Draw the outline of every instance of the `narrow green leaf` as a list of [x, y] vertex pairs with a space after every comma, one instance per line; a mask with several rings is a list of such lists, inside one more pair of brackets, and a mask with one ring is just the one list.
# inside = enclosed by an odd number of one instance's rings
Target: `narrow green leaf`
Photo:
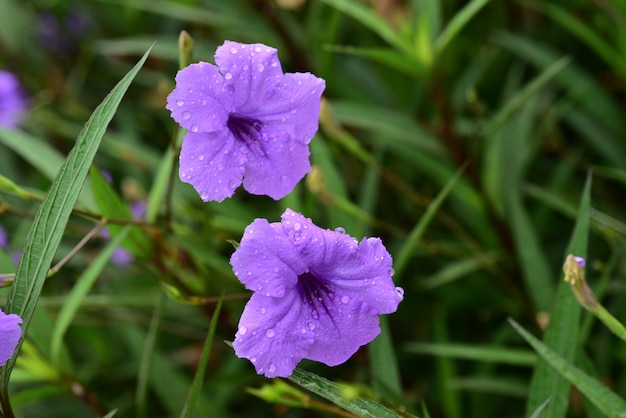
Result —
[[380, 316], [380, 323], [381, 332], [377, 338], [368, 345], [370, 371], [373, 381], [373, 387], [386, 398], [399, 403], [402, 399], [402, 388], [397, 358], [395, 352], [388, 320], [387, 316]]
[[[626, 417], [626, 401], [618, 396], [596, 379], [575, 366], [572, 362], [569, 361], [536, 338], [513, 320], [509, 319], [510, 323], [515, 329], [537, 352], [547, 364], [572, 384], [576, 386], [597, 408], [609, 417]], [[551, 409], [547, 406], [545, 417], [554, 417], [555, 415], [550, 414]], [[545, 397], [543, 402], [538, 405], [537, 408], [541, 406], [545, 401]]]
[[483, 129], [483, 136], [489, 140], [518, 109], [531, 98], [536, 95], [538, 91], [544, 87], [553, 79], [568, 65], [571, 60], [567, 57], [563, 57], [551, 65], [522, 89], [517, 92], [487, 123]]
[[204, 377], [212, 345], [223, 300], [224, 292], [222, 292], [217, 304], [210, 322], [209, 329], [204, 345], [200, 361], [199, 361], [192, 385], [190, 388], [181, 417], [186, 418], [190, 418], [192, 417], [197, 400], [200, 395], [204, 381]]
[[440, 56], [445, 49], [472, 18], [490, 1], [488, 0], [473, 0], [468, 3], [460, 10], [457, 13], [439, 35], [436, 40], [434, 46], [436, 56]]
[[513, 349], [505, 347], [484, 346], [463, 344], [421, 343], [409, 343], [404, 348], [405, 351], [419, 354], [428, 354], [439, 357], [446, 357], [492, 363], [498, 363], [519, 366], [534, 366], [537, 362], [537, 358], [536, 354], [529, 350]]
[[23, 320], [23, 332], [14, 355], [1, 369], [2, 385], [0, 394], [3, 411], [8, 417], [13, 417], [8, 396], [8, 386], [10, 375], [30, 322], [49, 269], [62, 237], [64, 229], [84, 183], [90, 166], [104, 134], [124, 94], [146, 59], [150, 51], [148, 50], [136, 65], [118, 84], [97, 108], [85, 125], [78, 138], [75, 146], [68, 156], [46, 197], [40, 206], [26, 241], [24, 251], [19, 263], [14, 283], [10, 290], [6, 311], [18, 314]]
[[[561, 278], [557, 291], [556, 299], [550, 314], [550, 321], [544, 337], [544, 343], [567, 361], [572, 362], [575, 356], [575, 350], [578, 340], [579, 322], [581, 311], [581, 307], [571, 293], [570, 285]], [[553, 369], [547, 361], [540, 361], [535, 369], [530, 386], [529, 398], [527, 402], [527, 415], [529, 415], [539, 407], [550, 395], [553, 399], [546, 408], [546, 417], [560, 418], [565, 416], [567, 410], [569, 393], [569, 382]], [[589, 174], [582, 194], [575, 226], [571, 240], [564, 255], [573, 254], [585, 258], [587, 251], [590, 211], [591, 174]]]
[[398, 50], [405, 53], [409, 56], [413, 55], [410, 43], [398, 35], [393, 28], [370, 8], [360, 3], [349, 0], [320, 0], [323, 2], [337, 9], [350, 16], [377, 34], [383, 39]]
[[[103, 216], [110, 219], [130, 220], [133, 218], [131, 210], [109, 183], [100, 173], [96, 167], [92, 167], [90, 173], [90, 178], [94, 193], [94, 197], [100, 211]], [[120, 245], [125, 249], [136, 255], [140, 255], [149, 248], [149, 241], [136, 227], [128, 231], [128, 238]], [[124, 227], [123, 225], [115, 224], [108, 224], [107, 228], [112, 238], [117, 236]]]
[[348, 399], [341, 391], [340, 386], [333, 382], [309, 372], [296, 368], [289, 379], [299, 385], [308, 390], [361, 417], [370, 418], [395, 418], [411, 416], [405, 413], [401, 415], [384, 406], [373, 400], [360, 398]]
[[411, 76], [424, 78], [428, 73], [428, 70], [424, 64], [417, 59], [413, 59], [391, 49], [375, 48], [359, 48], [350, 46], [328, 45], [323, 48], [330, 51], [352, 55], [370, 59], [370, 60], [378, 62], [400, 71]]
[[[48, 143], [26, 133], [18, 130], [10, 130], [0, 127], [0, 141], [29, 163], [51, 181], [55, 179], [64, 162], [64, 156]], [[96, 206], [94, 202], [90, 185], [87, 183], [83, 186], [83, 190], [79, 197], [79, 203], [89, 210], [96, 211]]]
[[461, 177], [466, 166], [462, 166], [453, 176], [430, 204], [418, 223], [415, 225], [402, 249], [395, 259], [394, 267], [396, 277], [400, 277], [407, 266], [417, 244], [434, 218], [436, 214], [448, 195]]
[[81, 275], [72, 289], [66, 297], [65, 302], [61, 308], [54, 325], [50, 346], [51, 360], [52, 364], [58, 365], [59, 363], [63, 339], [67, 330], [88, 293], [111, 257], [114, 251], [121, 243], [130, 227], [125, 227], [104, 249]]
[[551, 401], [551, 397], [548, 397], [545, 402], [540, 405], [532, 414], [529, 418], [539, 418], [546, 407], [550, 402]]

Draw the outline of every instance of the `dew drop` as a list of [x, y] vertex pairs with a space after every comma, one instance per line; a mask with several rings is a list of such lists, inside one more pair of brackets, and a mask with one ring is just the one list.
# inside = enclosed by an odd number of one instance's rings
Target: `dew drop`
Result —
[[403, 288], [399, 287], [396, 287], [395, 290], [398, 295], [398, 296], [402, 297], [404, 296], [404, 292]]
[[204, 98], [201, 102], [201, 103], [204, 107], [207, 103], [207, 100], [204, 100]]
[[232, 47], [230, 50], [231, 54], [237, 54], [238, 50], [236, 48]]
[[191, 115], [190, 114], [189, 112], [183, 112], [182, 116], [184, 117], [182, 118], [186, 120], [189, 119]]
[[261, 307], [261, 311], [260, 309], [261, 314], [266, 314], [267, 310], [264, 306], [262, 309]]
[[199, 128], [197, 124], [196, 126], [195, 124], [191, 126], [191, 131], [195, 133], [198, 132]]
[[186, 173], [184, 171], [180, 173], [180, 178], [183, 179], [186, 177]]
[[265, 67], [264, 66], [263, 64], [258, 64], [257, 67], [257, 71], [259, 72], [263, 72]]
[[348, 304], [350, 302], [350, 298], [348, 296], [344, 296], [341, 298], [341, 302], [344, 304]]
[[334, 300], [335, 296], [332, 292], [329, 292], [328, 295], [331, 300]]
[[256, 363], [257, 359], [256, 357], [252, 357], [251, 359], [250, 357], [250, 361], [253, 363]]
[[309, 322], [307, 326], [308, 326], [308, 328], [312, 331], [316, 328], [315, 324], [313, 322]]
[[266, 337], [270, 338], [274, 337], [275, 333], [275, 331], [274, 330], [270, 328], [271, 329], [267, 329], [265, 333]]
[[301, 229], [301, 224], [296, 222], [296, 224], [295, 222], [293, 226], [294, 230], [296, 230], [297, 231]]
[[225, 79], [228, 80], [232, 79], [232, 74], [230, 73], [226, 73], [224, 76]]
[[276, 366], [274, 364], [270, 364], [268, 368], [268, 372], [270, 373], [274, 373], [276, 369]]
[[202, 154], [201, 153], [198, 157], [199, 160], [201, 161], [205, 159], [205, 156]]
[[278, 62], [275, 60], [274, 59], [271, 63], [271, 66], [274, 67], [278, 66]]
[[393, 276], [395, 273], [394, 269], [393, 268], [389, 268], [388, 272], [389, 276]]
[[334, 230], [337, 232], [343, 234], [345, 234], [345, 229], [342, 227], [338, 227]]
[[305, 328], [302, 328], [301, 331], [302, 334], [306, 334], [306, 332], [307, 332]]
[[260, 46], [256, 46], [254, 49], [255, 52], [260, 53], [262, 49], [261, 48]]
[[245, 335], [247, 331], [247, 327], [243, 326], [241, 326], [238, 331], [239, 331], [240, 336], [241, 335]]
[[313, 311], [312, 316], [314, 319], [318, 319], [319, 317], [318, 313], [315, 311]]
[[176, 102], [177, 106], [182, 107], [184, 105], [184, 101], [182, 100], [177, 100]]
[[233, 189], [237, 188], [238, 184], [237, 181], [233, 180], [232, 179], [229, 183], [229, 186]]
[[206, 201], [208, 198], [208, 194], [205, 190], [205, 192], [202, 192], [201, 195], [201, 199]]

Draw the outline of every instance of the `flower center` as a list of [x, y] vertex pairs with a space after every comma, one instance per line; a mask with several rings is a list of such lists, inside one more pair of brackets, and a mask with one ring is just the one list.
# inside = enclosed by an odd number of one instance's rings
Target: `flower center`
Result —
[[235, 114], [230, 114], [226, 125], [235, 137], [236, 139], [245, 143], [251, 151], [257, 150], [261, 156], [265, 155], [262, 142], [263, 142], [263, 136], [261, 132], [263, 124], [258, 120]]
[[319, 279], [309, 272], [307, 272], [298, 276], [298, 282], [297, 287], [304, 302], [309, 305], [314, 313], [325, 311], [330, 317], [329, 307], [334, 296], [333, 294], [322, 280]]

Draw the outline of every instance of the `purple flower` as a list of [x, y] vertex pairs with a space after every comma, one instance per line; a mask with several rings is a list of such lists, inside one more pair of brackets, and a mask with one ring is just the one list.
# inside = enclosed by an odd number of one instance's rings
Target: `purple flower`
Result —
[[277, 200], [288, 194], [310, 169], [308, 144], [317, 131], [321, 95], [325, 87], [325, 81], [308, 73], [291, 73], [283, 74], [276, 49], [260, 44], [243, 44], [227, 41], [216, 50], [215, 59], [217, 66], [204, 62], [193, 64], [182, 70], [176, 75], [176, 87], [168, 97], [167, 107], [176, 121], [188, 131], [183, 140], [180, 158], [180, 179], [194, 186], [203, 201], [221, 201], [233, 195], [236, 188], [242, 184], [247, 191], [253, 194], [265, 194]]
[[22, 117], [26, 110], [26, 103], [18, 80], [16, 76], [9, 72], [3, 71], [0, 70], [0, 126], [6, 128], [10, 129], [14, 128]]
[[0, 249], [2, 249], [8, 251], [9, 249], [8, 240], [8, 236], [5, 229], [0, 224]]
[[378, 315], [395, 312], [399, 303], [403, 298], [403, 290], [394, 286], [392, 279], [392, 259], [379, 238], [365, 238], [360, 242], [342, 232], [322, 229], [300, 214], [287, 208], [280, 223], [269, 223], [264, 219], [257, 219], [247, 227], [239, 246], [232, 256], [230, 262], [237, 277], [246, 287], [254, 292], [241, 317], [233, 346], [238, 357], [250, 359], [258, 373], [270, 377], [288, 377], [301, 360], [305, 358], [321, 362], [331, 366], [343, 363], [363, 345], [372, 341], [380, 332]]
[[22, 319], [16, 314], [11, 314], [7, 315], [0, 310], [0, 366], [4, 365], [8, 359], [12, 356], [21, 335], [21, 329], [19, 325], [22, 323]]

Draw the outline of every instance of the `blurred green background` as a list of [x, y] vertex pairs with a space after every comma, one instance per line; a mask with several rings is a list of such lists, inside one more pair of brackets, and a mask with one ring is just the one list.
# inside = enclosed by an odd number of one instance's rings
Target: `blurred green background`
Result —
[[[362, 349], [344, 365], [332, 369], [306, 360], [301, 367], [420, 416], [445, 417], [519, 417], [529, 415], [530, 384], [537, 358], [506, 320], [509, 316], [540, 337], [559, 302], [556, 293], [586, 178], [592, 172], [588, 255], [587, 280], [602, 304], [619, 319], [626, 316], [626, 187], [626, 125], [624, 115], [626, 68], [626, 5], [619, 1], [289, 0], [127, 0], [0, 0], [0, 68], [18, 75], [30, 106], [20, 125], [25, 138], [0, 134], [0, 174], [41, 198], [91, 112], [155, 40], [157, 44], [121, 104], [96, 156], [96, 168], [111, 174], [113, 189], [126, 208], [146, 200], [177, 127], [164, 107], [178, 68], [178, 35], [184, 29], [195, 41], [194, 61], [212, 61], [215, 48], [227, 40], [276, 46], [285, 72], [310, 72], [327, 80], [319, 132], [311, 144], [313, 172], [280, 202], [240, 191], [223, 203], [202, 203], [194, 190], [174, 177], [172, 189], [161, 205], [157, 222], [135, 227], [123, 246], [135, 256], [130, 266], [107, 265], [81, 306], [64, 336], [60, 358], [51, 353], [51, 333], [69, 293], [106, 243], [102, 238], [90, 241], [57, 274], [48, 279], [11, 382], [12, 403], [18, 417], [97, 417], [117, 408], [116, 417], [167, 417], [180, 415], [220, 293], [226, 291], [196, 416], [201, 417], [337, 417], [332, 410], [303, 409], [257, 398], [246, 390], [272, 384], [221, 341], [232, 340], [248, 295], [233, 275], [227, 260], [246, 225], [259, 216], [276, 222], [286, 207], [302, 212], [324, 228], [343, 227], [352, 237], [380, 236], [395, 259], [395, 282], [406, 290], [398, 312], [387, 318], [383, 341]], [[624, 344], [584, 312], [574, 335], [559, 335], [561, 343], [576, 348], [575, 363], [619, 394], [626, 394]], [[22, 248], [39, 201], [15, 195], [0, 189], [0, 223], [10, 235], [10, 250], [0, 252], [0, 274], [16, 271], [9, 257]], [[92, 229], [96, 221], [77, 212], [70, 220], [56, 258], [60, 260]], [[601, 416], [574, 388], [566, 394], [567, 417]]]

